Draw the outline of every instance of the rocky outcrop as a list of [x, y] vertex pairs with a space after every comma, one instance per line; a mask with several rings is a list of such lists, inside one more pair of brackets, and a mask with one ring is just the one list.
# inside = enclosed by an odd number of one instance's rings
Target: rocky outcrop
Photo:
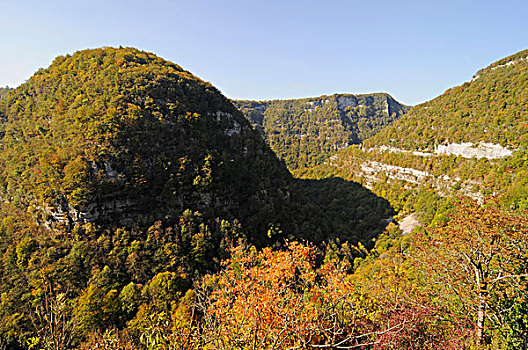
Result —
[[410, 168], [386, 164], [375, 161], [366, 161], [361, 163], [359, 168], [354, 171], [356, 178], [362, 178], [364, 185], [368, 188], [373, 188], [376, 183], [384, 182], [389, 183], [396, 181], [402, 181], [408, 184], [407, 188], [415, 188], [427, 183], [434, 187], [437, 191], [439, 195], [446, 197], [453, 194], [454, 190], [460, 195], [467, 196], [480, 202], [484, 197], [477, 188], [481, 183], [471, 180], [462, 181], [459, 177], [452, 177], [445, 175], [439, 177], [428, 172]]
[[427, 157], [439, 155], [451, 155], [460, 156], [464, 158], [472, 158], [481, 159], [483, 158], [491, 160], [496, 159], [502, 159], [513, 155], [514, 151], [497, 144], [487, 143], [482, 142], [477, 145], [469, 142], [465, 143], [450, 143], [446, 145], [438, 145], [434, 147], [434, 150], [425, 149], [420, 151], [414, 150], [408, 150], [384, 145], [377, 147], [366, 148], [366, 152], [383, 152], [387, 151], [391, 153], [408, 153], [413, 155]]
[[436, 154], [443, 154], [461, 156], [465, 158], [472, 158], [474, 157], [478, 159], [484, 158], [489, 159], [500, 159], [508, 157], [512, 155], [513, 151], [501, 146], [497, 144], [487, 143], [482, 142], [475, 146], [471, 143], [453, 143], [445, 145], [436, 145], [434, 152]]
[[54, 206], [48, 206], [41, 208], [44, 215], [41, 223], [50, 229], [59, 226], [73, 227], [77, 224], [84, 224], [90, 222], [102, 221], [107, 222], [111, 221], [123, 225], [131, 225], [134, 221], [134, 217], [138, 215], [138, 209], [136, 203], [130, 200], [122, 200], [117, 199], [99, 203], [91, 203], [83, 208], [75, 208], [71, 206], [66, 202], [60, 205]]
[[416, 213], [414, 213], [405, 217], [400, 221], [398, 222], [398, 226], [404, 235], [407, 234], [411, 233], [414, 229], [415, 228], [421, 225], [422, 224], [418, 221]]

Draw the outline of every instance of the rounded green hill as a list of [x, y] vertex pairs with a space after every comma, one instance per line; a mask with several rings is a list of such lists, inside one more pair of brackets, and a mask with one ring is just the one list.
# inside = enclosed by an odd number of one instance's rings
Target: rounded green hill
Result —
[[229, 217], [250, 218], [257, 215], [261, 206], [274, 207], [273, 200], [279, 200], [277, 192], [287, 181], [289, 174], [238, 110], [217, 89], [174, 64], [149, 53], [130, 48], [104, 48], [82, 51], [55, 59], [49, 68], [40, 70], [24, 84], [5, 97], [0, 104], [2, 140], [0, 148], [1, 194], [2, 198], [33, 210], [39, 221], [51, 226], [89, 222], [127, 224], [174, 218], [186, 209], [199, 210], [206, 215]]

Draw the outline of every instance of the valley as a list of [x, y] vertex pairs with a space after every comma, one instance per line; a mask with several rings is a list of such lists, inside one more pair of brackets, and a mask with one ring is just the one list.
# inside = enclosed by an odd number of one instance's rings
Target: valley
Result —
[[174, 63], [139, 49], [104, 47], [58, 57], [15, 89], [0, 88], [0, 350], [9, 349], [289, 349], [526, 349], [528, 302], [528, 50], [506, 57], [477, 72], [472, 80], [418, 106], [405, 106], [386, 93], [327, 95], [302, 99], [255, 101], [229, 100], [217, 88]]

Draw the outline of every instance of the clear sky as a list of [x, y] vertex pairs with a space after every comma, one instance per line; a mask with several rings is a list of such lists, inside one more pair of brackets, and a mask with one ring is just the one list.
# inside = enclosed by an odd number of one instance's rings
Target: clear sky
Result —
[[141, 0], [0, 0], [0, 86], [16, 86], [24, 82], [39, 68], [49, 66], [54, 57], [82, 49], [106, 46], [131, 46], [154, 53], [176, 63], [219, 88], [227, 97], [239, 99], [258, 99], [295, 98], [337, 93], [387, 92], [403, 103], [416, 104], [434, 98], [448, 88], [469, 80], [476, 71], [501, 58], [528, 48], [528, 0], [496, 1], [413, 0], [409, 1], [281, 0]]

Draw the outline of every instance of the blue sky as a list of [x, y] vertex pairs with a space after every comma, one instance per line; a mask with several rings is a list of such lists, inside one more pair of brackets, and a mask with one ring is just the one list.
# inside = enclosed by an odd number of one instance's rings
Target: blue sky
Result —
[[284, 0], [280, 1], [155, 0], [24, 1], [0, 0], [0, 86], [16, 86], [24, 82], [39, 68], [49, 66], [54, 57], [82, 49], [106, 46], [132, 46], [151, 52], [177, 63], [201, 78], [212, 83], [230, 98], [245, 99], [297, 98], [342, 92], [350, 93], [388, 92], [401, 102], [415, 104], [434, 98], [449, 88], [469, 80], [476, 71], [501, 58], [528, 48], [528, 0], [501, 1], [406, 1]]

